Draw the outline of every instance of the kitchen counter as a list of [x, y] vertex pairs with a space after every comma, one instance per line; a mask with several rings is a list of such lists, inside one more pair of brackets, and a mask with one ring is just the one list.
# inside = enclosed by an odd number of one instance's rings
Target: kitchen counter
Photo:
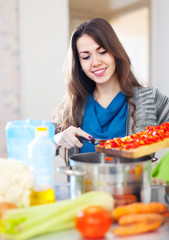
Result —
[[[112, 234], [111, 231], [113, 229], [114, 225], [113, 224], [112, 228], [107, 234], [105, 238], [99, 239], [102, 240], [145, 240], [143, 239], [150, 240], [168, 240], [169, 238], [169, 221], [168, 219], [165, 223], [165, 224], [155, 231], [135, 236], [123, 237], [117, 237]], [[71, 229], [69, 230], [60, 232], [46, 235], [36, 237], [31, 240], [69, 240], [67, 239], [74, 240], [87, 240], [87, 239], [82, 237], [75, 229]], [[151, 200], [154, 201], [158, 201], [166, 204], [169, 206], [165, 199], [165, 186], [152, 186]]]
[[[105, 238], [99, 239], [100, 240], [168, 240], [169, 238], [169, 221], [167, 221], [164, 225], [155, 231], [144, 234], [136, 235], [138, 236], [121, 237], [117, 237], [112, 234], [110, 230]], [[87, 239], [82, 237], [75, 229], [70, 229], [72, 230], [69, 230], [53, 234], [50, 234], [37, 237], [38, 238], [34, 238], [31, 240], [87, 240]]]

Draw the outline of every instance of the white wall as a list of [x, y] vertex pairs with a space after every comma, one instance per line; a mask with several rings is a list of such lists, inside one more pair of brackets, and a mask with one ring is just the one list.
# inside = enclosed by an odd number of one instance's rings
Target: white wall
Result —
[[151, 41], [150, 45], [151, 49], [151, 85], [158, 88], [159, 90], [168, 96], [169, 96], [169, 1], [167, 0], [151, 0]]
[[[51, 120], [52, 112], [60, 102], [65, 91], [64, 88], [62, 69], [68, 46], [69, 32], [69, 19], [68, 0], [19, 0], [19, 18], [20, 32], [19, 30], [20, 42], [20, 97], [21, 119], [26, 119], [28, 118], [46, 120]], [[55, 182], [61, 182], [66, 181], [66, 176], [60, 173], [55, 172]], [[64, 161], [60, 157], [56, 157], [55, 162], [55, 169], [60, 166], [64, 166]]]
[[19, 47], [18, 36], [18, 0], [6, 0], [4, 1], [0, 0], [0, 114], [0, 157], [7, 157], [6, 134], [5, 128], [7, 123], [8, 122], [19, 118], [20, 114], [20, 106], [19, 91], [18, 87], [19, 83], [19, 60], [18, 51]]
[[134, 11], [126, 12], [125, 11], [123, 15], [117, 17], [113, 17], [110, 21], [110, 22], [118, 36], [129, 57], [131, 61], [132, 66], [132, 70], [138, 81], [145, 86], [149, 85], [149, 30], [149, 9], [147, 5], [146, 7], [139, 9], [135, 9]]
[[110, 0], [110, 4], [112, 9], [115, 10], [122, 8], [127, 7], [130, 5], [139, 3], [140, 2], [144, 2], [141, 0], [112, 0], [114, 1]]
[[21, 105], [21, 119], [33, 118], [34, 119], [51, 119], [51, 114], [55, 108], [60, 102], [64, 92], [64, 88], [62, 68], [68, 46], [69, 30], [69, 23], [68, 0], [19, 0], [19, 9], [20, 41], [20, 83]]

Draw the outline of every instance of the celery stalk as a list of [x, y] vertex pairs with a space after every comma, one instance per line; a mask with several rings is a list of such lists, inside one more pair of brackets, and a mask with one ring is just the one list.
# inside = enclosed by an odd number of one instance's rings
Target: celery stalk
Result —
[[70, 199], [68, 200], [64, 200], [53, 203], [40, 205], [33, 206], [24, 208], [16, 209], [12, 209], [6, 212], [4, 218], [7, 219], [15, 219], [13, 220], [19, 219], [17, 220], [25, 218], [27, 219], [37, 215], [43, 211], [45, 207], [46, 211], [48, 210], [46, 209], [53, 209], [53, 205], [54, 206], [57, 204], [58, 207], [60, 207], [60, 205], [64, 205], [67, 201], [70, 201]]
[[[33, 213], [33, 218], [29, 215], [26, 220], [18, 224], [16, 222], [15, 230], [10, 234], [14, 234], [14, 239], [20, 240], [25, 239], [23, 240], [42, 234], [57, 231], [60, 229], [65, 229], [74, 226], [74, 220], [76, 215], [78, 211], [88, 206], [93, 205], [99, 205], [104, 207], [110, 211], [113, 209], [114, 204], [113, 197], [109, 194], [104, 192], [92, 191], [94, 192], [89, 192], [81, 195], [74, 200], [68, 200], [60, 201], [60, 204], [56, 204], [59, 202], [52, 204], [52, 208], [45, 207], [40, 209], [42, 210], [36, 217]], [[11, 214], [5, 215], [5, 219], [10, 225], [10, 219], [6, 218]], [[20, 214], [18, 209], [18, 215]], [[15, 215], [16, 217], [16, 212]], [[35, 209], [36, 212], [36, 208]]]
[[[91, 204], [91, 200], [92, 201], [92, 203], [94, 198], [94, 203], [96, 206], [99, 201], [99, 199], [98, 192], [90, 192], [90, 195], [89, 193], [84, 195], [82, 195], [74, 200], [69, 200], [65, 202], [64, 203], [64, 204], [58, 207], [58, 205], [56, 204], [54, 205], [53, 203], [53, 207], [49, 209], [44, 211], [41, 214], [34, 216], [33, 220], [32, 218], [31, 218], [24, 222], [20, 224], [20, 229], [26, 229], [26, 228], [39, 223], [43, 221], [43, 220], [47, 221], [46, 220], [59, 215], [70, 210], [72, 208], [76, 208], [76, 206], [82, 206], [84, 203], [84, 206]], [[101, 195], [101, 202], [103, 198], [103, 195]], [[96, 200], [96, 196], [97, 198], [97, 203]], [[102, 202], [99, 204], [103, 204]]]

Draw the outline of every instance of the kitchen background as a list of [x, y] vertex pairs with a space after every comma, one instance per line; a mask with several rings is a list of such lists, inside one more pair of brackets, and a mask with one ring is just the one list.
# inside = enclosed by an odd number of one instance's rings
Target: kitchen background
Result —
[[169, 52], [169, 1], [167, 0], [65, 0], [0, 0], [0, 105], [0, 157], [7, 157], [5, 130], [6, 123], [13, 120], [30, 118], [37, 119], [51, 120], [53, 111], [60, 102], [64, 94], [65, 86], [63, 79], [63, 65], [71, 34], [76, 25], [85, 20], [94, 17], [103, 17], [110, 21], [126, 49], [131, 59], [133, 66], [133, 70], [138, 79], [145, 85], [150, 85], [156, 87], [165, 94], [169, 96], [169, 64], [168, 60]]

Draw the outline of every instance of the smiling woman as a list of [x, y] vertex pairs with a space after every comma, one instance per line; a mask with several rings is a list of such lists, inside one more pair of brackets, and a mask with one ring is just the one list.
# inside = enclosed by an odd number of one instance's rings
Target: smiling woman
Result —
[[169, 121], [169, 99], [156, 89], [148, 87], [142, 87], [135, 77], [131, 69], [131, 62], [126, 52], [111, 25], [104, 18], [94, 18], [79, 25], [76, 29], [71, 38], [67, 66], [65, 77], [68, 82], [68, 89], [64, 100], [59, 107], [56, 112], [53, 119], [56, 127], [55, 141], [57, 148], [62, 147], [69, 149], [68, 156], [74, 153], [83, 152], [91, 152], [95, 151], [94, 147], [90, 144], [82, 144], [77, 137], [80, 136], [90, 140], [92, 137], [98, 139], [111, 139], [117, 137], [123, 137], [130, 134], [144, 130], [148, 126], [152, 126], [159, 125], [163, 122]]

